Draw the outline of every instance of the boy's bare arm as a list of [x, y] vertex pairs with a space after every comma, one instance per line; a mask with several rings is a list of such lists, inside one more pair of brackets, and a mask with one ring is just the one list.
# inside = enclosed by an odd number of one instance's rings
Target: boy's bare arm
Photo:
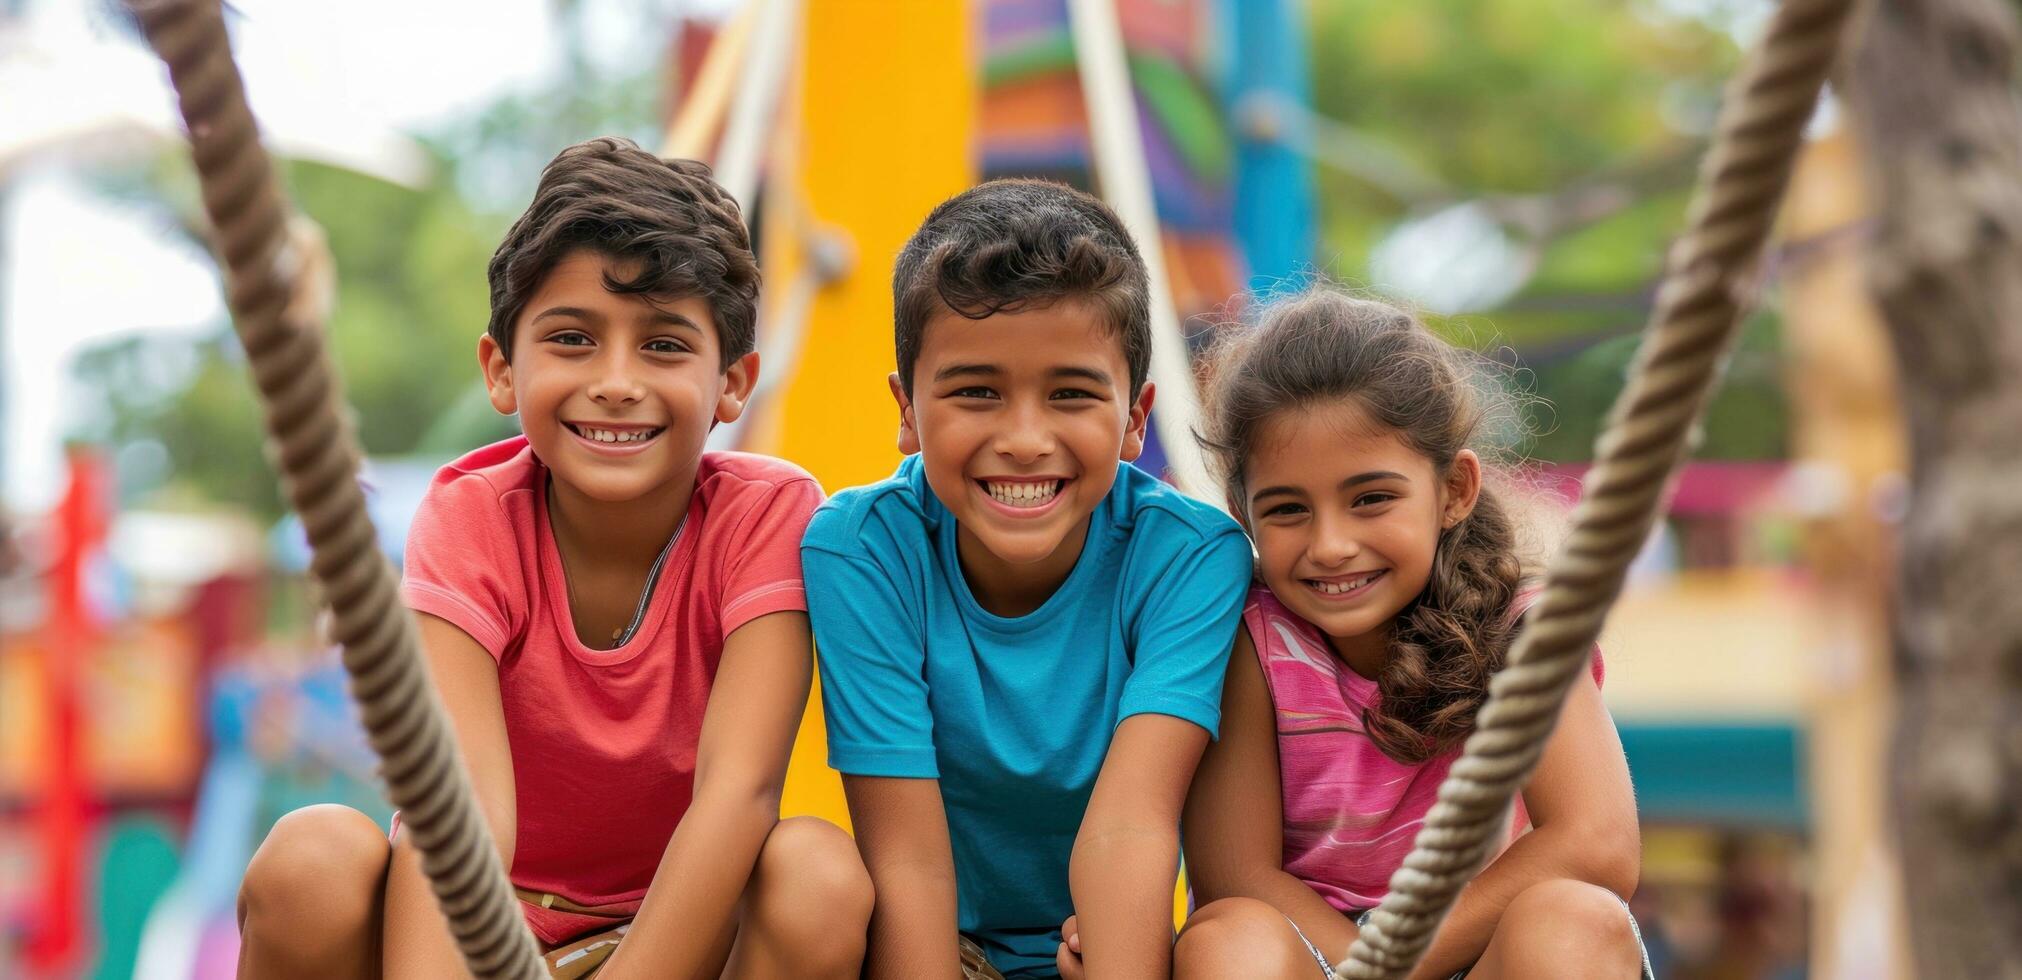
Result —
[[[937, 779], [843, 776], [843, 782], [859, 845], [877, 895], [872, 916], [864, 975], [869, 980], [903, 980], [961, 976], [958, 945], [956, 880], [946, 816]], [[946, 964], [937, 971], [930, 964]]]
[[1189, 885], [1199, 906], [1224, 898], [1246, 897], [1264, 901], [1292, 919], [1312, 942], [1334, 961], [1344, 957], [1358, 933], [1354, 924], [1300, 880], [1283, 870], [1283, 805], [1274, 707], [1247, 628], [1238, 631], [1236, 647], [1225, 679], [1220, 739], [1207, 747], [1187, 799], [1183, 820]]
[[810, 630], [805, 612], [781, 611], [751, 620], [726, 638], [722, 658], [710, 694], [699, 739], [692, 801], [668, 844], [633, 926], [598, 976], [618, 980], [630, 977], [715, 977], [721, 972], [735, 936], [738, 905], [764, 842], [776, 824], [788, 760], [810, 691], [812, 666]]
[[1172, 898], [1179, 856], [1179, 820], [1187, 791], [1209, 734], [1195, 723], [1164, 715], [1140, 713], [1120, 722], [1098, 777], [1070, 859], [1070, 885], [1080, 937], [1080, 953], [1088, 977], [1169, 977], [1172, 936]]
[[[428, 614], [416, 614], [420, 641], [433, 683], [449, 715], [456, 742], [504, 867], [510, 870], [516, 845], [516, 787], [499, 686], [497, 663], [479, 643], [457, 626]], [[418, 855], [407, 834], [400, 835], [386, 885], [384, 963], [387, 977], [463, 976], [463, 962], [419, 864]]]
[[1605, 887], [1625, 899], [1634, 893], [1640, 871], [1640, 835], [1633, 793], [1620, 739], [1590, 674], [1576, 681], [1538, 765], [1522, 794], [1534, 830], [1520, 837], [1463, 889], [1450, 914], [1443, 922], [1412, 977], [1446, 977], [1474, 962], [1485, 950], [1506, 907], [1529, 886], [1553, 879], [1570, 878]]

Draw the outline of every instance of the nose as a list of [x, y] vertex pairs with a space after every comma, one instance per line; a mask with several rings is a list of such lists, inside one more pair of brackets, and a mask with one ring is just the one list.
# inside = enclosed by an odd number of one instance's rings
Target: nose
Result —
[[1359, 555], [1361, 549], [1352, 521], [1345, 517], [1322, 513], [1316, 514], [1312, 526], [1312, 535], [1308, 542], [1307, 553], [1309, 560], [1319, 567], [1329, 568], [1346, 564]]
[[994, 439], [993, 449], [1000, 455], [1020, 464], [1031, 464], [1053, 453], [1057, 443], [1055, 434], [1045, 418], [1043, 410], [1027, 407], [1008, 413]]
[[625, 351], [608, 351], [599, 358], [601, 363], [586, 392], [595, 401], [603, 405], [627, 405], [643, 399], [645, 391], [632, 358]]

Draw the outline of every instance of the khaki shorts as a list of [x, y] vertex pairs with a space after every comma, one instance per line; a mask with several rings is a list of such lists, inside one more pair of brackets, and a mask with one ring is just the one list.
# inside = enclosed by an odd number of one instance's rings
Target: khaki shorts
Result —
[[1003, 976], [987, 959], [980, 946], [966, 935], [962, 935], [957, 937], [964, 980], [1004, 980]]
[[552, 945], [543, 956], [553, 980], [582, 980], [593, 976], [616, 949], [640, 903], [632, 902], [606, 907], [582, 906], [558, 896], [515, 888], [531, 927], [537, 918], [544, 919], [552, 927], [566, 921], [568, 928], [581, 930], [559, 944]]
[[[514, 887], [524, 920], [545, 952], [543, 957], [554, 980], [580, 980], [593, 976], [614, 951], [641, 904], [638, 900], [607, 906], [585, 906], [556, 895]], [[397, 841], [402, 828], [398, 811], [393, 814], [388, 836], [390, 841]]]
[[620, 940], [630, 925], [629, 921], [611, 929], [582, 936], [545, 953], [543, 959], [553, 980], [582, 980], [593, 977], [616, 949]]

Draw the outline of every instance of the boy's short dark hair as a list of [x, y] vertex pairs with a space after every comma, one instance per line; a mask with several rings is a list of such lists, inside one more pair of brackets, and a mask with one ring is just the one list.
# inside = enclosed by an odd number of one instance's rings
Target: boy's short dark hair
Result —
[[1090, 302], [1120, 338], [1129, 370], [1132, 397], [1140, 390], [1148, 374], [1150, 343], [1148, 278], [1139, 250], [1118, 216], [1099, 199], [1064, 184], [1037, 179], [1001, 179], [984, 183], [937, 205], [904, 247], [894, 269], [895, 341], [899, 379], [909, 393], [926, 323], [943, 309], [973, 320], [1047, 306], [1068, 299]]
[[487, 332], [509, 360], [512, 355], [512, 330], [520, 312], [556, 264], [573, 251], [585, 249], [638, 264], [638, 273], [622, 281], [606, 273], [604, 285], [609, 291], [663, 298], [698, 295], [711, 305], [725, 369], [755, 347], [755, 315], [760, 276], [738, 205], [711, 177], [709, 168], [696, 161], [658, 158], [628, 139], [601, 136], [566, 148], [544, 169], [530, 205], [509, 230], [488, 264], [491, 310]]

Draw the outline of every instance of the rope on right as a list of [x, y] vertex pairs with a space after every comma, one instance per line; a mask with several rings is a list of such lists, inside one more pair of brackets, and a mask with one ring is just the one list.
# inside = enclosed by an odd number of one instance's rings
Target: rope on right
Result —
[[1744, 308], [1753, 293], [1761, 253], [1826, 76], [1837, 56], [1853, 0], [1783, 0], [1761, 41], [1726, 92], [1713, 145], [1701, 167], [1687, 231], [1672, 248], [1666, 277], [1626, 387], [1614, 406], [1569, 537], [1548, 572], [1544, 590], [1479, 713], [1476, 725], [1403, 865], [1390, 880], [1389, 892], [1336, 970], [1344, 977], [1371, 980], [1402, 977], [1417, 963], [1462, 887], [1475, 875], [1507, 828], [1510, 801], [1532, 772], [1557, 720], [1566, 692], [1582, 671], [1627, 570], [1657, 519], [1664, 489], [1693, 442], [1695, 426], [1725, 365]]

